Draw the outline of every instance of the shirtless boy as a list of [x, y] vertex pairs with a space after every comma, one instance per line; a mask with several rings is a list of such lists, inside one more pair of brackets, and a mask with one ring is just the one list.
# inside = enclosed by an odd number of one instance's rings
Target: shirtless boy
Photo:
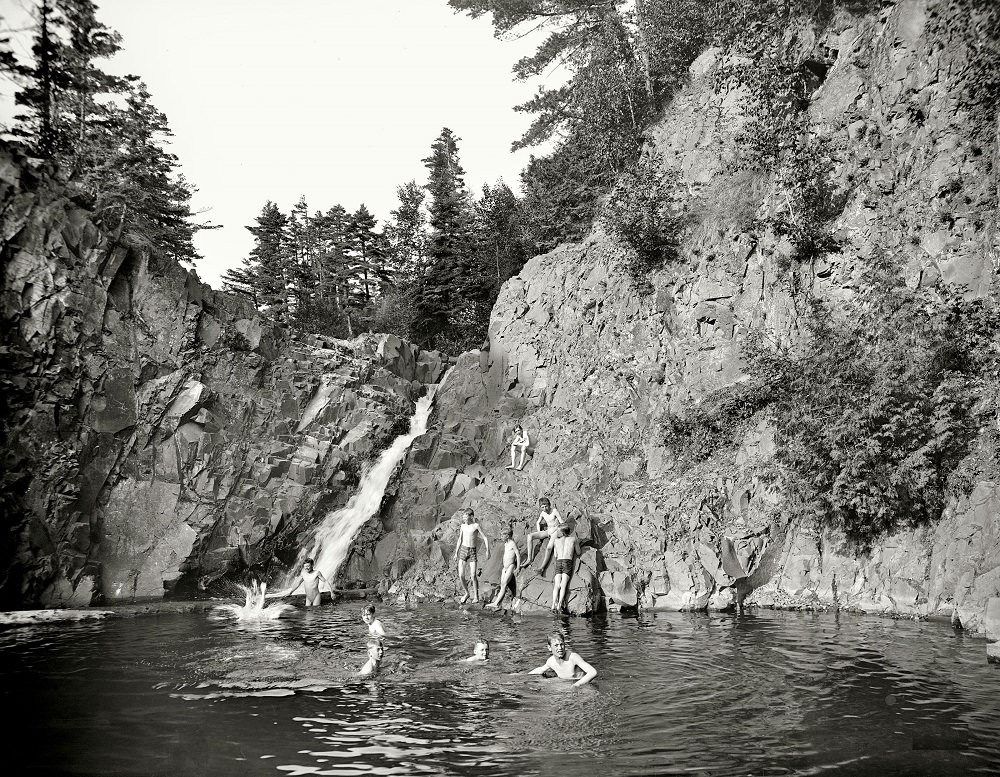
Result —
[[466, 564], [468, 565], [474, 592], [472, 598], [472, 602], [479, 602], [479, 596], [477, 570], [477, 556], [476, 535], [481, 536], [486, 548], [486, 559], [490, 555], [488, 539], [482, 531], [479, 524], [474, 520], [474, 511], [470, 508], [466, 508], [463, 513], [465, 517], [465, 523], [459, 526], [459, 535], [456, 545], [454, 556], [458, 561], [458, 576], [465, 592], [460, 604], [465, 604], [470, 598], [469, 588], [464, 575]]
[[590, 683], [597, 675], [596, 670], [577, 653], [571, 652], [567, 653], [565, 638], [559, 632], [553, 632], [549, 635], [548, 644], [551, 654], [543, 665], [530, 671], [529, 674], [542, 674], [549, 670], [553, 671], [558, 678], [569, 680], [576, 680], [573, 687], [577, 687]]
[[[523, 469], [525, 462], [527, 449], [530, 444], [530, 439], [527, 433], [519, 423], [514, 429], [512, 441], [510, 449], [511, 459], [511, 463], [505, 469]], [[521, 460], [517, 462], [518, 452]]]
[[494, 600], [487, 607], [493, 609], [498, 609], [509, 587], [513, 587], [513, 596], [517, 596], [515, 577], [516, 570], [520, 565], [520, 554], [510, 528], [506, 526], [502, 531], [501, 536], [504, 541], [504, 552], [502, 570], [500, 581], [500, 588]]
[[463, 661], [467, 662], [481, 662], [489, 660], [489, 641], [482, 639], [475, 644], [474, 650], [474, 654]]
[[550, 538], [556, 534], [556, 530], [565, 522], [557, 508], [552, 507], [549, 498], [541, 497], [539, 501], [540, 512], [536, 524], [536, 531], [528, 535], [526, 541], [527, 559], [523, 562], [522, 567], [530, 564], [534, 556], [533, 550], [536, 539], [545, 538]]
[[380, 639], [372, 638], [367, 642], [368, 654], [368, 660], [357, 673], [361, 676], [370, 676], [375, 675], [379, 671], [384, 653], [384, 648]]
[[322, 573], [314, 569], [314, 563], [313, 559], [307, 558], [304, 563], [301, 578], [294, 588], [289, 591], [286, 595], [290, 595], [297, 591], [300, 586], [304, 587], [307, 606], [319, 605], [321, 599], [319, 587], [319, 582], [323, 581], [332, 592], [333, 588]]
[[380, 620], [375, 617], [375, 607], [372, 605], [366, 605], [362, 612], [362, 620], [367, 624], [370, 635], [381, 638], [385, 636], [384, 628]]
[[555, 574], [553, 579], [552, 600], [552, 612], [561, 612], [565, 611], [569, 583], [573, 570], [575, 557], [580, 553], [579, 541], [568, 524], [563, 524], [550, 542], [546, 550], [542, 565], [543, 570], [554, 550], [556, 559]]

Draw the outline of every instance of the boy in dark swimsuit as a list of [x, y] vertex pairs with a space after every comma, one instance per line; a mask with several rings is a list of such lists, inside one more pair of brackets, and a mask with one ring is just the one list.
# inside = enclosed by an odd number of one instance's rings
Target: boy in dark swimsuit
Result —
[[553, 552], [556, 558], [555, 574], [553, 579], [552, 602], [552, 612], [565, 612], [569, 583], [574, 567], [574, 561], [580, 553], [579, 539], [573, 534], [570, 524], [563, 524], [551, 540], [546, 549], [542, 565], [543, 570]]
[[464, 591], [464, 596], [459, 604], [464, 604], [471, 598], [465, 575], [465, 569], [468, 564], [473, 589], [472, 602], [478, 602], [479, 596], [477, 571], [477, 534], [482, 537], [486, 550], [486, 559], [490, 558], [489, 541], [474, 518], [474, 511], [470, 508], [466, 508], [463, 512], [465, 523], [459, 526], [459, 535], [454, 554], [458, 562], [457, 572]]

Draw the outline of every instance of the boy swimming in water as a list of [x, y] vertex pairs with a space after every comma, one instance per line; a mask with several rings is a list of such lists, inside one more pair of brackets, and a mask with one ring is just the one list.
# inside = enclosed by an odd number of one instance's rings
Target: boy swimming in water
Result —
[[321, 601], [319, 582], [325, 583], [332, 593], [333, 588], [322, 573], [314, 569], [314, 560], [308, 557], [304, 562], [300, 580], [286, 595], [292, 595], [300, 586], [304, 587], [306, 606], [310, 606], [319, 605]]
[[385, 632], [380, 620], [375, 617], [375, 607], [372, 605], [367, 605], [362, 612], [362, 619], [368, 626], [369, 634], [376, 637], [385, 637]]
[[552, 632], [548, 638], [548, 644], [551, 654], [543, 665], [530, 671], [529, 674], [543, 674], [550, 669], [559, 678], [569, 680], [575, 679], [574, 688], [590, 683], [596, 677], [597, 672], [591, 665], [575, 652], [567, 652], [565, 639], [560, 632]]
[[465, 659], [466, 662], [480, 662], [489, 660], [489, 641], [482, 639], [476, 643], [473, 655]]
[[474, 511], [470, 508], [466, 508], [463, 512], [465, 523], [460, 526], [454, 556], [458, 561], [458, 576], [465, 592], [460, 604], [465, 604], [470, 598], [469, 590], [464, 573], [467, 564], [469, 569], [473, 590], [472, 602], [479, 602], [479, 595], [477, 571], [477, 556], [476, 535], [481, 536], [486, 548], [486, 559], [490, 555], [488, 539], [474, 518]]
[[369, 659], [357, 673], [361, 676], [371, 676], [377, 674], [381, 666], [381, 662], [384, 654], [384, 648], [381, 640], [374, 638], [368, 641], [367, 645]]

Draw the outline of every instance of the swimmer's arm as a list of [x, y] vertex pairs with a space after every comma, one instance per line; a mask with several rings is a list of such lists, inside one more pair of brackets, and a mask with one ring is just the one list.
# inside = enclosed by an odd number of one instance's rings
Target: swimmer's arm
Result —
[[529, 671], [528, 674], [535, 675], [543, 674], [546, 671], [551, 668], [550, 664], [552, 660], [551, 656], [543, 665], [534, 669]]
[[564, 523], [564, 521], [561, 515], [556, 507], [553, 507], [552, 510], [553, 521], [556, 525], [560, 525]]
[[515, 570], [521, 566], [521, 557], [516, 543], [511, 539], [511, 543], [513, 546], [515, 554]]
[[455, 548], [453, 556], [457, 558], [459, 554], [459, 550], [461, 546], [462, 542], [462, 532], [460, 526], [459, 530]]
[[574, 683], [574, 687], [579, 687], [589, 683], [595, 678], [597, 674], [596, 670], [578, 654], [574, 653], [570, 657], [570, 663], [584, 672], [584, 676]]
[[486, 557], [489, 558], [490, 554], [489, 541], [487, 537], [480, 527], [477, 527], [477, 530], [483, 541], [485, 545], [486, 551]]

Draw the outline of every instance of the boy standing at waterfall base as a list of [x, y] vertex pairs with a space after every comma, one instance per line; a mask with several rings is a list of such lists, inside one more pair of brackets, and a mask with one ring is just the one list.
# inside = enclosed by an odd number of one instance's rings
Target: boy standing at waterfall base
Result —
[[477, 552], [476, 535], [481, 536], [486, 549], [486, 559], [490, 555], [488, 539], [482, 531], [479, 524], [474, 520], [474, 511], [470, 508], [466, 508], [463, 512], [465, 523], [460, 525], [458, 538], [454, 555], [458, 562], [457, 570], [459, 579], [465, 592], [460, 604], [465, 604], [470, 598], [469, 588], [464, 575], [466, 564], [468, 564], [473, 589], [472, 602], [479, 602]]
[[306, 606], [320, 605], [321, 597], [319, 583], [321, 580], [333, 593], [333, 587], [321, 572], [314, 570], [314, 560], [308, 557], [304, 562], [300, 580], [296, 585], [287, 595], [293, 594], [300, 586], [304, 587]]

